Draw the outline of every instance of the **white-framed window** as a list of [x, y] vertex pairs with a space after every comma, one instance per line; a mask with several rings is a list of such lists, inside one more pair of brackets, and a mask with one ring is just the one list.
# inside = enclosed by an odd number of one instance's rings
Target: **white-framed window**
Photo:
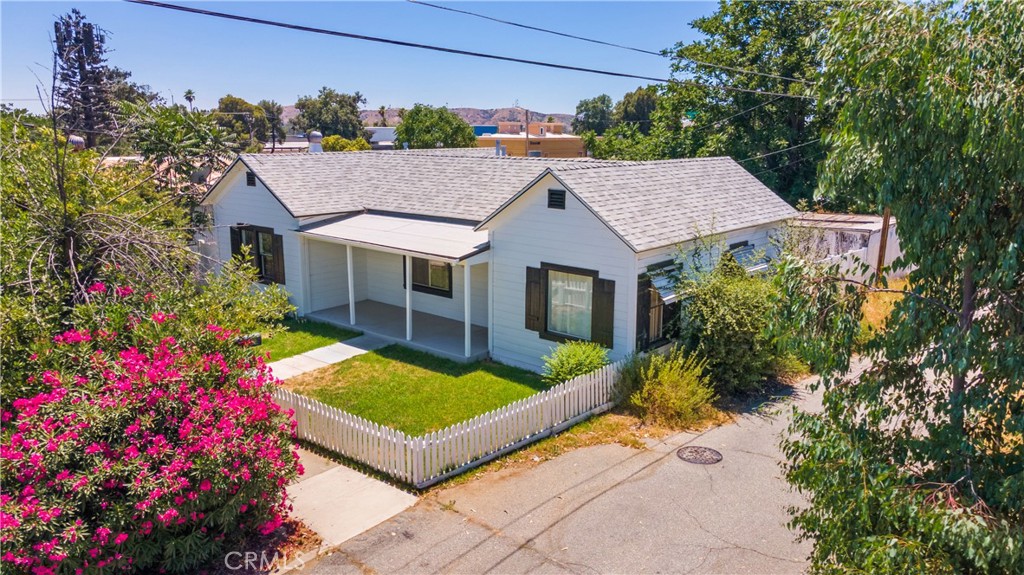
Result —
[[591, 340], [592, 325], [594, 277], [555, 270], [548, 270], [547, 301], [547, 331], [585, 340]]

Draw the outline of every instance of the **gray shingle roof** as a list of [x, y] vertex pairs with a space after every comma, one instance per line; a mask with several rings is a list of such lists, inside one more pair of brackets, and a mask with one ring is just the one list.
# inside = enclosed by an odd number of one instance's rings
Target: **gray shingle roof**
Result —
[[731, 158], [719, 157], [647, 162], [612, 166], [597, 170], [579, 170], [554, 167], [551, 171], [638, 251], [656, 248], [688, 240], [701, 234], [720, 233], [775, 222], [793, 217], [798, 213]]
[[707, 158], [645, 162], [607, 161], [584, 158], [579, 159], [494, 157], [492, 149], [353, 152], [313, 154], [243, 154], [240, 159], [260, 178], [295, 217], [370, 210], [466, 220], [480, 223], [548, 168], [638, 252], [692, 239], [698, 233], [722, 232], [774, 222], [794, 216], [797, 212], [730, 158]]
[[498, 157], [489, 149], [466, 150], [381, 151], [310, 154], [242, 154], [241, 159], [268, 187], [295, 217], [373, 210], [480, 221], [549, 166], [577, 163], [596, 165], [605, 163], [587, 159], [549, 159]]

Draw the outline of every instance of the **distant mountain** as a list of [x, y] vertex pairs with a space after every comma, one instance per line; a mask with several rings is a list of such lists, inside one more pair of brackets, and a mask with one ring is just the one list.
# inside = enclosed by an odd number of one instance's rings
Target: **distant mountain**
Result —
[[[496, 125], [501, 121], [523, 121], [523, 111], [517, 108], [482, 109], [476, 108], [451, 108], [450, 110], [460, 116], [463, 120], [472, 125]], [[574, 117], [574, 114], [551, 114], [530, 111], [530, 122], [543, 122], [550, 115], [558, 122], [565, 124], [567, 131], [571, 129], [571, 122]], [[364, 125], [373, 126], [381, 119], [377, 110], [361, 110], [360, 115]], [[389, 108], [386, 112], [387, 126], [395, 126], [399, 123], [398, 108]], [[283, 106], [282, 120], [286, 123], [298, 115], [298, 110], [293, 106]]]

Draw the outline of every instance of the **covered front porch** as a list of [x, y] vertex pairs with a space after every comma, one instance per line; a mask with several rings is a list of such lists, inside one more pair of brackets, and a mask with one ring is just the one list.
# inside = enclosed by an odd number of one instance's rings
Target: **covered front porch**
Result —
[[488, 356], [488, 333], [489, 249], [486, 232], [473, 232], [472, 225], [376, 214], [359, 214], [354, 216], [315, 224], [302, 229], [307, 279], [304, 315], [313, 319], [364, 332], [453, 360], [467, 362]]
[[476, 361], [488, 357], [488, 332], [486, 327], [475, 325], [471, 326], [470, 343], [470, 354], [466, 356], [464, 323], [458, 321], [423, 312], [413, 310], [412, 315], [413, 330], [412, 339], [406, 339], [406, 310], [401, 307], [371, 300], [356, 301], [356, 317], [361, 319], [355, 324], [350, 324], [350, 309], [348, 304], [317, 311], [306, 315], [311, 319], [359, 331], [393, 341], [414, 349], [427, 352], [460, 362]]

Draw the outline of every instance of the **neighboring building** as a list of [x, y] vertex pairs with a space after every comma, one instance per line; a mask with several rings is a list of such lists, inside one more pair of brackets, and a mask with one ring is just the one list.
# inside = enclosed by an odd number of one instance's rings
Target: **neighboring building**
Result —
[[288, 133], [284, 142], [275, 142], [277, 143], [267, 142], [264, 144], [263, 153], [277, 153], [306, 152], [308, 149], [308, 142], [305, 134], [296, 134]]
[[473, 125], [474, 135], [478, 137], [484, 135], [494, 134], [498, 132], [498, 126], [494, 125]]
[[367, 127], [363, 128], [370, 133], [370, 138], [369, 142], [372, 150], [391, 150], [396, 148], [395, 142], [396, 138], [396, 127]]
[[701, 232], [721, 234], [729, 244], [770, 249], [769, 236], [796, 212], [729, 157], [643, 162], [497, 157], [488, 149], [430, 150], [279, 155], [241, 155], [202, 202], [213, 215], [213, 226], [204, 241], [208, 254], [224, 262], [248, 244], [264, 282], [284, 284], [299, 314], [383, 336], [451, 359], [468, 360], [489, 356], [502, 362], [538, 371], [557, 342], [576, 339], [595, 341], [609, 348], [613, 361], [662, 340], [662, 298], [648, 273], [664, 267]]
[[[859, 281], [866, 281], [876, 270], [882, 235], [883, 217], [874, 215], [819, 213], [805, 212], [791, 222], [796, 230], [804, 230], [796, 239], [801, 248], [810, 259], [829, 262], [840, 261], [840, 271], [845, 277]], [[896, 229], [896, 219], [891, 217], [883, 266], [890, 267], [902, 254]], [[909, 270], [901, 269], [887, 269], [886, 276], [890, 278], [903, 277]]]
[[499, 122], [497, 133], [478, 136], [477, 141], [479, 147], [498, 149], [503, 149], [506, 155], [520, 157], [577, 158], [586, 156], [586, 149], [580, 137], [564, 133], [565, 127], [560, 123], [531, 123], [527, 126], [520, 122]]

